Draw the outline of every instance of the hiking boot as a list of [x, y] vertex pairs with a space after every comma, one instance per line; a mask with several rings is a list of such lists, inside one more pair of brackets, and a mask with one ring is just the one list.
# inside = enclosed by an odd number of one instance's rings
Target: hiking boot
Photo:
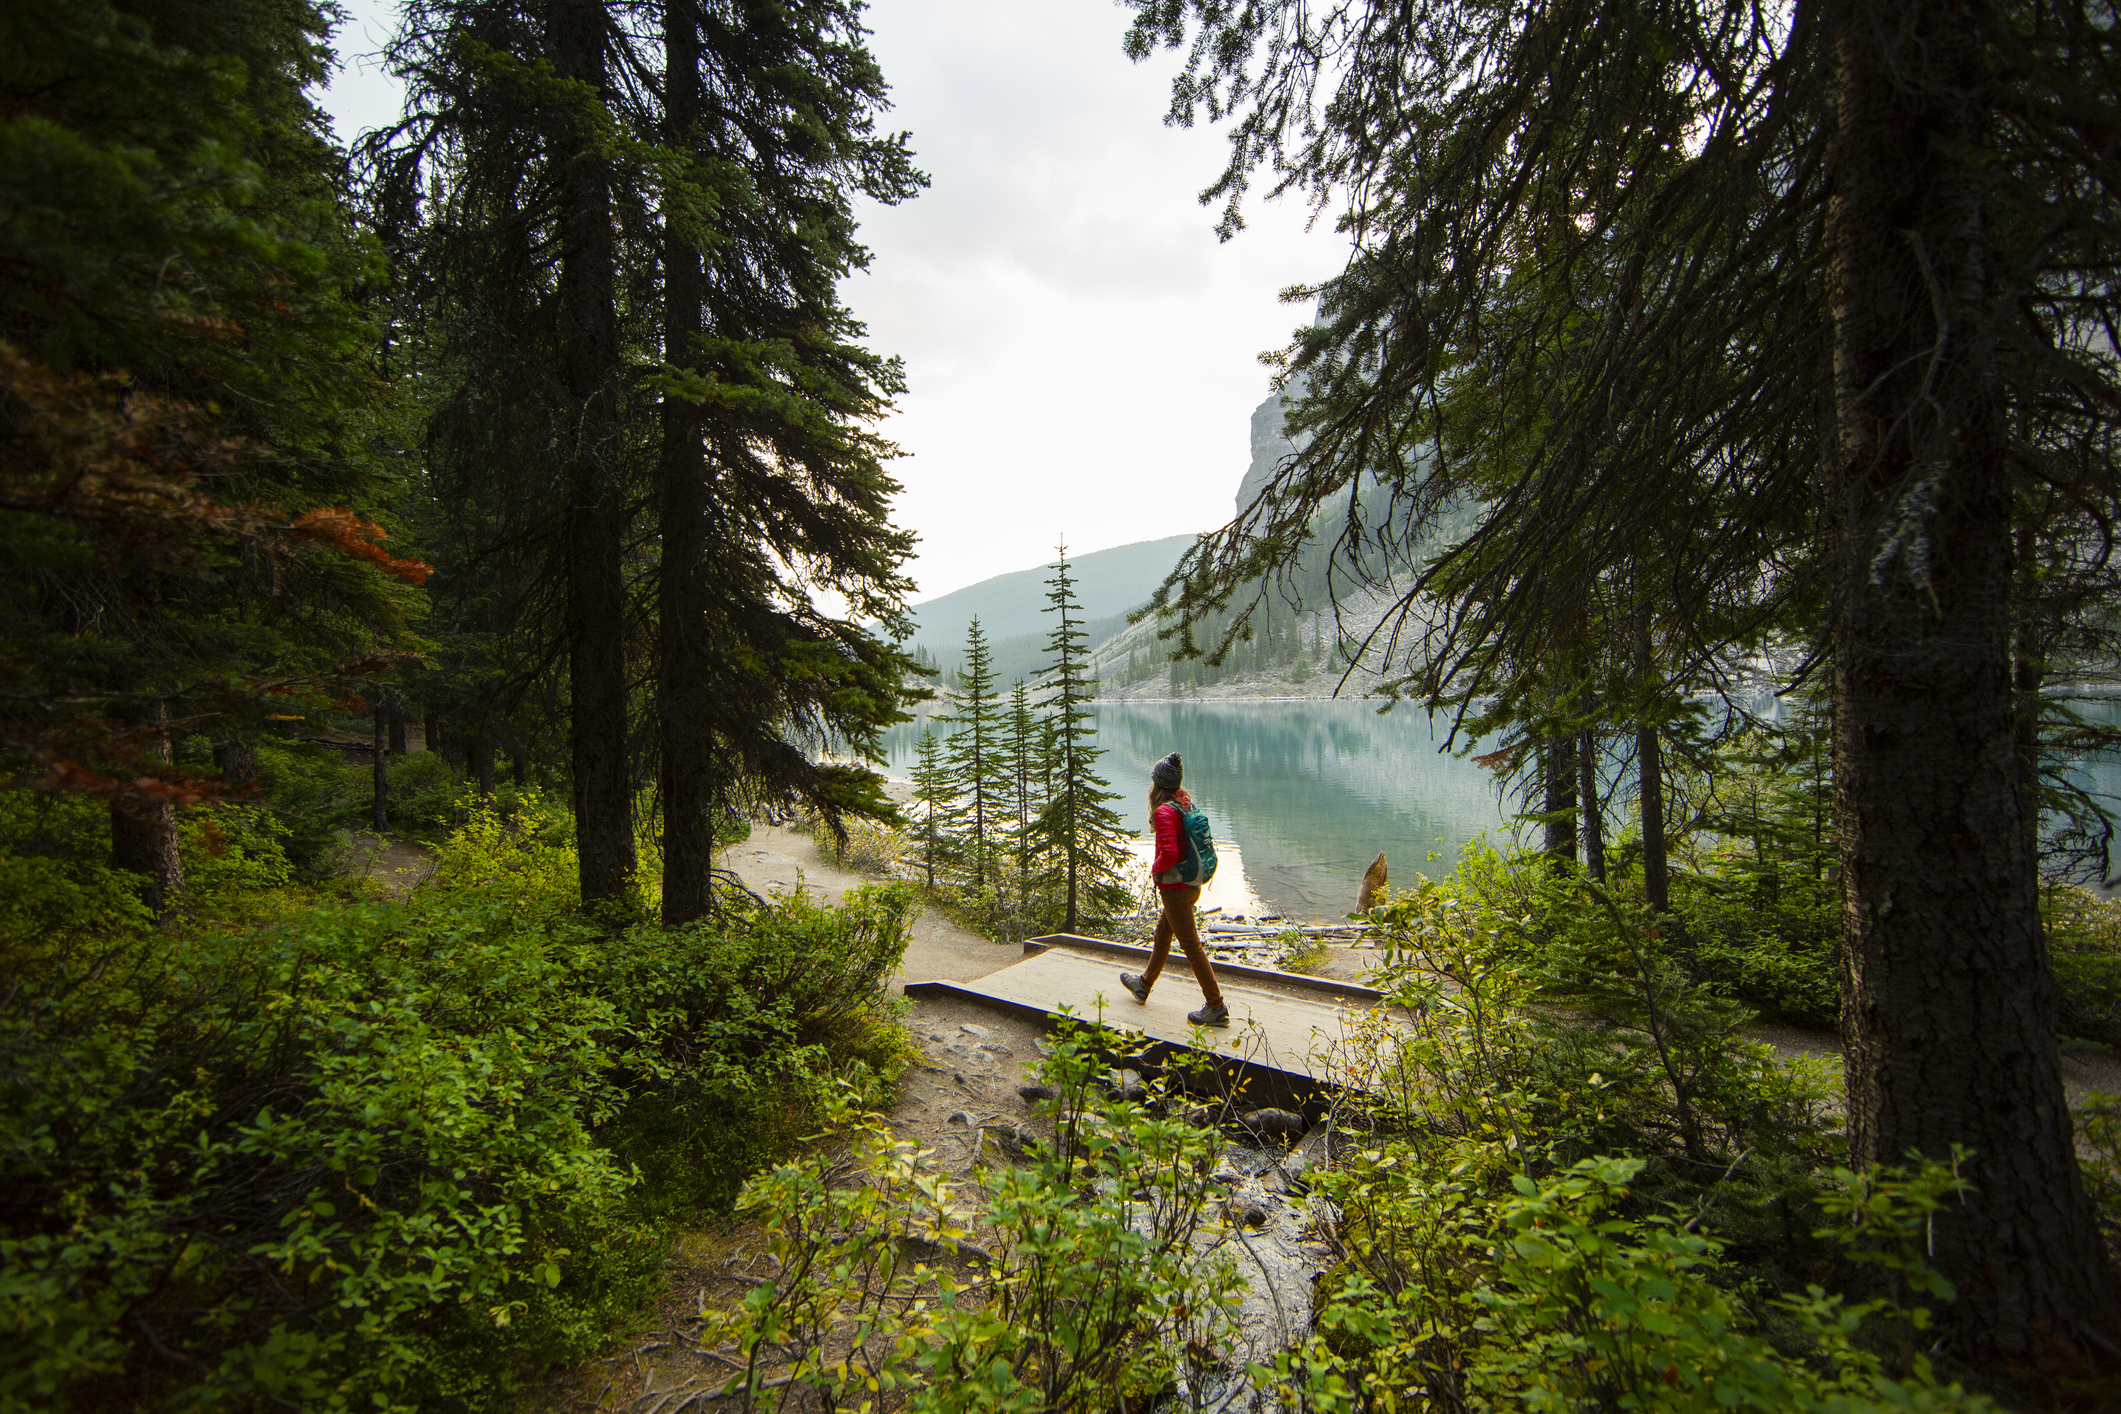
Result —
[[1229, 1022], [1229, 1012], [1226, 1004], [1222, 1003], [1204, 1004], [1199, 1010], [1188, 1013], [1187, 1019], [1190, 1024], [1197, 1026], [1227, 1026]]
[[1121, 973], [1120, 978], [1122, 986], [1140, 1003], [1146, 1004], [1150, 995], [1150, 986], [1135, 974]]

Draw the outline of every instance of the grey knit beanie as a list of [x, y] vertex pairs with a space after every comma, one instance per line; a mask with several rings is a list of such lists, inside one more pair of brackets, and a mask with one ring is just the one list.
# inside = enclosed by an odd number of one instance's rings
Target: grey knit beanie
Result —
[[1174, 752], [1156, 762], [1151, 771], [1152, 784], [1161, 789], [1173, 792], [1181, 787], [1183, 776], [1183, 766], [1179, 753]]

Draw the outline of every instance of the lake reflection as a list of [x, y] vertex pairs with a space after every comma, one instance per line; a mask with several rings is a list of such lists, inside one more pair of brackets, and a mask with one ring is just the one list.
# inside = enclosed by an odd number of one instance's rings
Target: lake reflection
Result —
[[[1362, 701], [1222, 702], [1104, 703], [1095, 707], [1101, 772], [1123, 796], [1118, 808], [1132, 830], [1147, 832], [1146, 786], [1150, 764], [1174, 749], [1185, 759], [1187, 787], [1212, 820], [1218, 840], [1236, 843], [1247, 884], [1266, 906], [1293, 917], [1338, 917], [1353, 908], [1363, 871], [1380, 850], [1387, 853], [1394, 882], [1406, 887], [1418, 871], [1436, 877], [1455, 868], [1460, 848], [1472, 835], [1497, 828], [1502, 818], [1492, 774], [1438, 750], [1448, 726], [1406, 706], [1382, 717]], [[913, 763], [921, 723], [898, 727], [886, 736], [891, 775], [906, 776]]]

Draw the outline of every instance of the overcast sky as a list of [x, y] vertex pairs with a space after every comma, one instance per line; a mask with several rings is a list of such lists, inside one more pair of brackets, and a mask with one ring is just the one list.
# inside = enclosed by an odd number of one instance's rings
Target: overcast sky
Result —
[[[1268, 373], [1256, 360], [1309, 314], [1277, 300], [1282, 287], [1337, 272], [1346, 245], [1323, 220], [1309, 232], [1301, 205], [1250, 206], [1248, 230], [1222, 244], [1196, 194], [1217, 174], [1226, 147], [1220, 133], [1163, 126], [1174, 57], [1134, 66], [1119, 50], [1129, 13], [1109, 0], [876, 0], [869, 13], [873, 48], [895, 93], [891, 127], [907, 129], [932, 186], [909, 204], [861, 212], [874, 264], [844, 291], [876, 349], [904, 357], [910, 390], [883, 430], [901, 446], [899, 520], [921, 536], [913, 573], [922, 599], [1047, 560], [1063, 535], [1072, 553], [1215, 527], [1227, 520], [1248, 456], [1249, 413], [1268, 392]], [[372, 60], [394, 21], [393, 0], [348, 0], [339, 74], [323, 100], [345, 139], [396, 114], [397, 88]]]

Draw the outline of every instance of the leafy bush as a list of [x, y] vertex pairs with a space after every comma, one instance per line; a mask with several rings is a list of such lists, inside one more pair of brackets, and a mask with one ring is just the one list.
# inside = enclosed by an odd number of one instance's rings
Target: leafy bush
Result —
[[[879, 1394], [931, 1414], [1147, 1407], [1197, 1355], [1230, 1347], [1238, 1279], [1229, 1256], [1203, 1242], [1212, 1206], [1214, 1135], [1103, 1091], [1105, 1038], [1087, 1028], [1061, 1032], [1042, 1072], [1057, 1091], [1058, 1143], [1036, 1146], [1023, 1164], [990, 1167], [973, 1187], [993, 1236], [983, 1248], [968, 1243], [975, 1215], [924, 1151], [893, 1137], [883, 1117], [845, 1106], [836, 1117], [852, 1142], [859, 1183], [832, 1182], [835, 1161], [822, 1156], [773, 1170], [748, 1186], [740, 1207], [763, 1227], [778, 1276], [709, 1320], [703, 1343], [738, 1355], [738, 1373], [715, 1383], [746, 1406], [779, 1405], [823, 1391], [829, 1407], [853, 1407]], [[716, 1387], [696, 1381], [698, 1396], [711, 1397]]]
[[[1903, 1333], [1927, 1326], [1928, 1309], [1887, 1298], [1855, 1305], [1818, 1287], [1768, 1301], [1795, 1353], [1771, 1340], [1723, 1267], [1723, 1243], [1670, 1216], [1632, 1214], [1629, 1185], [1644, 1167], [1640, 1159], [1591, 1158], [1540, 1178], [1519, 1170], [1498, 1191], [1395, 1145], [1356, 1154], [1347, 1166], [1324, 1176], [1323, 1189], [1343, 1213], [1345, 1260], [1322, 1284], [1314, 1336], [1278, 1360], [1272, 1376], [1285, 1407], [1341, 1414], [1362, 1410], [1594, 1409], [1761, 1410], [1986, 1409], [1989, 1401], [1938, 1381], [1923, 1354], [1904, 1348]], [[1842, 1173], [1832, 1211], [1853, 1220], [1823, 1231], [1855, 1256], [1889, 1267], [1910, 1290], [1949, 1301], [1952, 1292], [1919, 1257], [1921, 1218], [1958, 1184], [1947, 1166], [1930, 1166], [1913, 1175]]]
[[844, 837], [834, 842], [827, 833], [819, 838], [821, 852], [829, 849], [835, 864], [839, 867], [872, 876], [888, 878], [898, 877], [900, 867], [906, 857], [907, 847], [903, 836], [888, 824], [866, 820], [851, 820], [846, 823]]
[[[1525, 902], [1497, 889], [1504, 877], [1475, 871], [1476, 891], [1431, 882], [1372, 911], [1391, 995], [1411, 1017], [1410, 1034], [1372, 1028], [1342, 1058], [1368, 1095], [1369, 1122], [1383, 1131], [1425, 1130], [1459, 1163], [1477, 1160], [1497, 1175], [1531, 1154], [1556, 1167], [1599, 1155], [1633, 1153], [1647, 1162], [1632, 1187], [1643, 1200], [1684, 1206], [1714, 1221], [1763, 1272], [1800, 1269], [1820, 1255], [1807, 1237], [1815, 1180], [1836, 1149], [1830, 1079], [1809, 1066], [1787, 1064], [1734, 1030], [1741, 1013], [1660, 955], [1645, 914], [1579, 895], [1574, 910], [1498, 912], [1498, 901]], [[1547, 893], [1552, 886], [1533, 877], [1512, 888]], [[1488, 1146], [1456, 1154], [1457, 1144]]]
[[[1312, 1334], [1249, 1377], [1291, 1411], [1578, 1409], [1768, 1410], [1987, 1409], [1986, 1401], [1938, 1381], [1916, 1344], [1929, 1319], [1921, 1300], [1952, 1298], [1920, 1256], [1924, 1215], [1962, 1185], [1947, 1165], [1912, 1173], [1832, 1174], [1812, 1214], [1821, 1248], [1887, 1272], [1889, 1293], [1857, 1305], [1811, 1284], [1784, 1296], [1745, 1292], [1750, 1269], [1730, 1262], [1723, 1242], [1634, 1191], [1651, 1164], [1640, 1157], [1553, 1161], [1524, 1104], [1537, 1082], [1497, 1090], [1491, 1046], [1515, 1047], [1529, 1035], [1493, 990], [1460, 1006], [1459, 1026], [1429, 1031], [1423, 1078], [1483, 1082], [1443, 1094], [1411, 1135], [1354, 1140], [1337, 1165], [1306, 1173], [1320, 1230], [1342, 1259], [1319, 1283]], [[748, 1186], [741, 1206], [766, 1231], [776, 1277], [708, 1319], [700, 1341], [735, 1367], [669, 1389], [674, 1398], [734, 1398], [742, 1407], [845, 1407], [881, 1395], [917, 1414], [1063, 1414], [1148, 1405], [1232, 1346], [1236, 1275], [1200, 1218], [1217, 1207], [1216, 1138], [1156, 1112], [1183, 1108], [1182, 1096], [1158, 1082], [1142, 1105], [1115, 1099], [1096, 1085], [1110, 1041], [1072, 1031], [1045, 1063], [1057, 1138], [979, 1180], [988, 1249], [968, 1246], [976, 1215], [913, 1145], [894, 1139], [879, 1117], [848, 1114], [857, 1182], [833, 1183], [827, 1157], [775, 1170]]]
[[389, 791], [388, 812], [395, 829], [430, 836], [463, 824], [467, 817], [466, 802], [476, 794], [475, 788], [467, 785], [452, 764], [440, 752], [425, 751], [389, 758], [386, 767]]
[[[436, 884], [401, 901], [312, 906], [252, 932], [102, 930], [137, 917], [137, 899], [92, 867], [7, 859], [0, 866], [41, 881], [1, 940], [14, 985], [0, 1000], [0, 1410], [286, 1403], [315, 1408], [465, 1408], [495, 1405], [548, 1362], [585, 1357], [660, 1283], [664, 1225], [650, 1221], [677, 1194], [723, 1193], [802, 1129], [841, 1075], [871, 1084], [900, 1054], [872, 986], [896, 962], [911, 901], [901, 893], [871, 894], [836, 914], [793, 903], [739, 915], [725, 930], [634, 928], [615, 938], [575, 910], [573, 855], [535, 808], [511, 819], [483, 810], [445, 844]], [[215, 888], [271, 878], [270, 862], [243, 853]]]
[[2121, 1264], [2121, 1096], [2094, 1093], [2074, 1114], [2080, 1169], [2095, 1207], [2110, 1259]]
[[2064, 1034], [2121, 1048], [2121, 900], [2103, 899], [2086, 889], [2061, 884], [2043, 891], [2043, 909], [2061, 1006], [2058, 1029]]
[[1757, 1008], [1808, 1025], [1830, 1028], [1837, 1024], [1839, 1001], [1838, 953], [1841, 921], [1839, 899], [1831, 883], [1800, 866], [1765, 872], [1747, 860], [1723, 872], [1681, 873], [1673, 878], [1673, 901], [1692, 951], [1691, 968], [1696, 975], [1723, 993]]
[[96, 971], [105, 950], [118, 940], [135, 936], [152, 924], [152, 913], [142, 904], [139, 877], [108, 865], [109, 811], [101, 802], [72, 793], [0, 790], [0, 957], [10, 969], [57, 967], [59, 977]]
[[186, 882], [181, 906], [190, 918], [220, 926], [239, 926], [256, 922], [274, 907], [274, 894], [293, 882], [294, 868], [285, 848], [291, 831], [269, 808], [220, 802], [180, 812], [177, 817], [178, 844]]
[[357, 790], [365, 797], [365, 790], [336, 748], [304, 744], [260, 742], [255, 748], [263, 803], [287, 830], [282, 847], [297, 873], [312, 876], [327, 871], [358, 806]]

